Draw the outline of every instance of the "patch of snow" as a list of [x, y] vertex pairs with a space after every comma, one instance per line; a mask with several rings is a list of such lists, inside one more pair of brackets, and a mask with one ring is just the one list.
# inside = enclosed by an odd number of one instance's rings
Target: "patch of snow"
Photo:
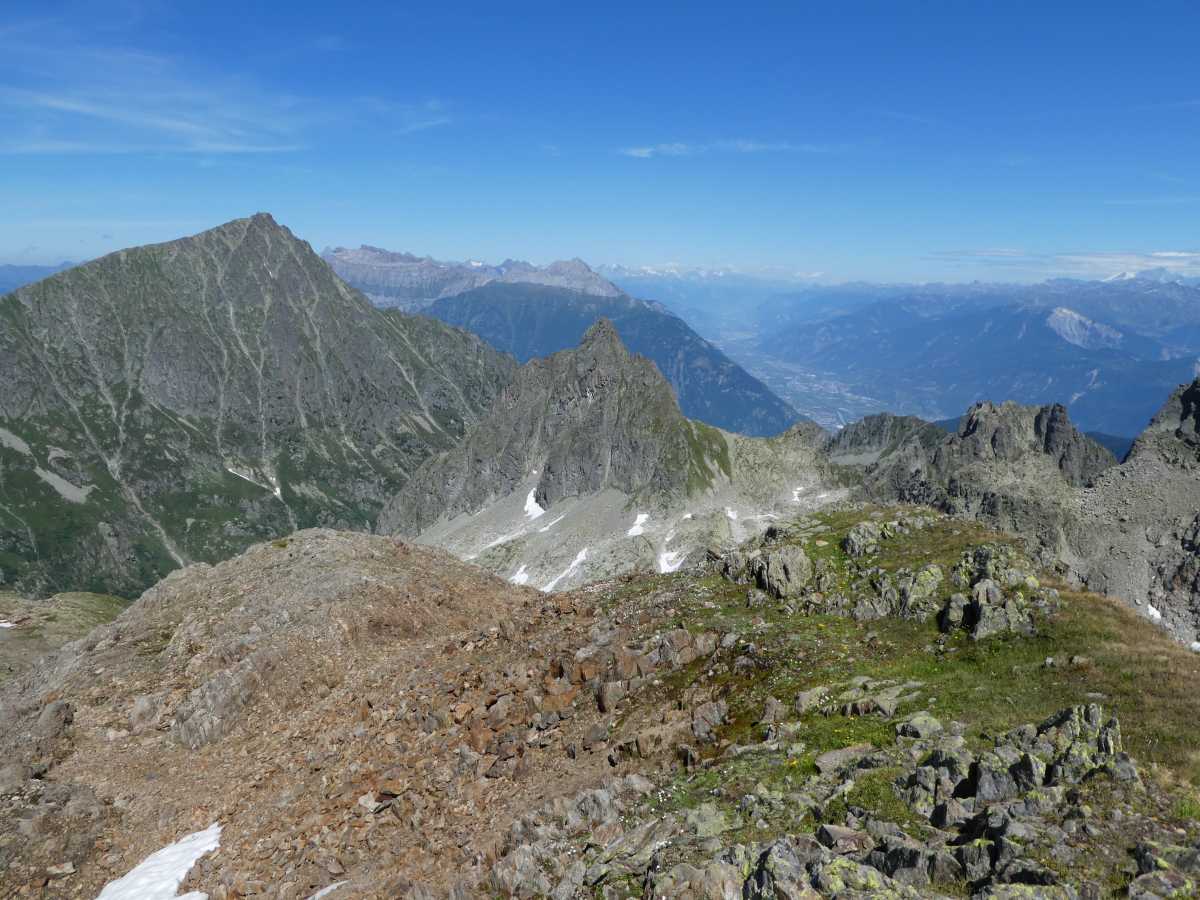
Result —
[[528, 583], [530, 577], [525, 564], [521, 564], [517, 571], [508, 579], [510, 583], [518, 585], [524, 585]]
[[671, 551], [663, 550], [658, 557], [658, 571], [663, 574], [672, 573], [678, 570], [686, 558], [686, 553], [682, 551]]
[[1162, 620], [1162, 612], [1152, 605], [1148, 605], [1147, 610], [1148, 616], [1153, 620], [1157, 622]]
[[1092, 320], [1069, 308], [1057, 307], [1049, 315], [1046, 320], [1047, 326], [1066, 342], [1085, 349], [1115, 348], [1120, 346], [1123, 340], [1123, 334], [1115, 328]]
[[544, 526], [538, 529], [538, 533], [546, 533], [555, 525], [562, 521], [567, 516], [561, 515]]
[[803, 487], [797, 487], [793, 488], [791, 502], [800, 504], [801, 500], [800, 496], [803, 491]]
[[80, 488], [53, 472], [37, 467], [34, 470], [38, 477], [51, 486], [61, 497], [69, 502], [80, 504], [85, 503], [89, 494], [95, 487], [91, 485]]
[[271, 487], [260, 482], [244, 472], [237, 469], [227, 464], [225, 468], [228, 472], [264, 490], [274, 493]]
[[644, 534], [644, 525], [649, 518], [649, 514], [639, 512], [636, 516], [635, 523], [627, 530], [627, 536], [632, 537]]
[[335, 882], [321, 889], [309, 897], [308, 900], [318, 900], [330, 894], [338, 888], [347, 883], [345, 880], [341, 881]]
[[16, 451], [25, 455], [33, 455], [30, 446], [20, 437], [4, 428], [0, 428], [0, 445]]
[[689, 520], [693, 518], [693, 514], [689, 512], [683, 515], [682, 520]]
[[6, 629], [15, 628], [16, 624], [12, 622], [4, 621], [0, 621], [0, 628]]
[[530, 490], [525, 500], [524, 509], [525, 513], [531, 520], [536, 519], [543, 515], [545, 511], [537, 502], [535, 498], [536, 488]]
[[738, 512], [730, 507], [725, 507], [725, 513], [728, 519], [732, 521], [737, 521], [738, 517]]
[[553, 590], [559, 582], [571, 576], [587, 558], [587, 549], [585, 546], [577, 555], [570, 565], [561, 573], [544, 586], [543, 590], [548, 592]]
[[1190, 649], [1194, 652], [1200, 653], [1200, 640], [1196, 641], [1193, 641], [1190, 646]]
[[[199, 858], [219, 848], [221, 826], [214, 822], [209, 828], [189, 835], [151, 854], [123, 877], [109, 883], [102, 890], [96, 900], [172, 900], [177, 897], [177, 890]], [[200, 892], [190, 892], [182, 896], [182, 900], [207, 900], [208, 895]]]
[[483, 549], [487, 550], [520, 537], [524, 534], [524, 529], [519, 529], [515, 531], [505, 534], [503, 534], [486, 545]]

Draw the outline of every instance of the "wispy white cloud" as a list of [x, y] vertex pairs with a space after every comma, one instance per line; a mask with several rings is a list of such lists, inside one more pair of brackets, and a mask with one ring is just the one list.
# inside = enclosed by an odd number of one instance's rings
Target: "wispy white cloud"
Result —
[[788, 141], [766, 141], [742, 138], [738, 139], [725, 139], [699, 143], [671, 142], [634, 146], [618, 149], [618, 153], [632, 158], [647, 159], [658, 157], [685, 157], [713, 153], [830, 153], [840, 148], [836, 145], [808, 143], [796, 143]]
[[1162, 194], [1116, 199], [1105, 201], [1105, 205], [1121, 207], [1161, 207], [1186, 206], [1200, 204], [1200, 195], [1174, 194]]
[[396, 134], [403, 135], [412, 134], [452, 124], [453, 120], [447, 116], [418, 120], [405, 123], [399, 125], [396, 130]]
[[[312, 97], [297, 96], [249, 79], [198, 68], [187, 61], [128, 47], [104, 45], [51, 21], [0, 30], [0, 154], [12, 155], [181, 153], [208, 156], [287, 154], [305, 149], [324, 131], [352, 126], [384, 137], [410, 135], [451, 124], [453, 120], [441, 100], [329, 104]], [[346, 43], [331, 35], [320, 42], [327, 52], [337, 52]]]
[[1123, 272], [1136, 272], [1151, 269], [1165, 269], [1176, 274], [1188, 276], [1200, 276], [1200, 250], [1116, 251], [1071, 251], [1050, 253], [1011, 248], [982, 248], [939, 251], [929, 254], [925, 259], [948, 265], [977, 268], [992, 268], [1006, 272], [1019, 271], [1042, 277], [1062, 276], [1086, 278], [1105, 277]]
[[661, 156], [684, 156], [693, 155], [697, 150], [696, 145], [679, 142], [674, 142], [625, 148], [618, 151], [623, 155], [634, 158], [645, 159]]

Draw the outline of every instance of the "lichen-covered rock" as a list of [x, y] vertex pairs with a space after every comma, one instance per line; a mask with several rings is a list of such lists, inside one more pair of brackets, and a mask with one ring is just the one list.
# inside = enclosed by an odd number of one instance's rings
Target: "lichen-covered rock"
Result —
[[879, 547], [882, 536], [882, 529], [878, 522], [865, 521], [857, 524], [850, 528], [842, 543], [842, 549], [851, 557], [856, 559], [875, 554], [879, 551]]
[[944, 576], [942, 569], [935, 564], [929, 564], [924, 566], [915, 573], [904, 572], [898, 579], [899, 606], [897, 613], [900, 617], [908, 619], [924, 620], [935, 614], [939, 607], [938, 599]]
[[991, 580], [1005, 587], [1025, 586], [1034, 589], [1038, 588], [1032, 564], [1016, 547], [1004, 544], [989, 543], [978, 546], [964, 552], [952, 573], [952, 579], [959, 588], [969, 588], [983, 580]]
[[678, 898], [682, 900], [741, 900], [744, 875], [740, 868], [729, 863], [714, 861], [701, 864], [680, 863], [665, 871], [652, 870], [647, 877], [647, 896]]
[[798, 595], [808, 586], [813, 574], [813, 565], [803, 548], [797, 545], [788, 545], [770, 551], [750, 561], [750, 570], [758, 587], [774, 597], [784, 599]]
[[1129, 886], [1129, 897], [1135, 900], [1159, 900], [1159, 898], [1192, 897], [1200, 895], [1200, 847], [1188, 847], [1147, 842], [1142, 842], [1135, 849], [1133, 854], [1137, 869], [1137, 875]]
[[997, 596], [991, 591], [977, 592], [971, 604], [967, 607], [963, 624], [973, 639], [980, 640], [999, 634], [1010, 633], [1031, 634], [1034, 629], [1031, 613], [1023, 597], [1018, 593], [1011, 597]]

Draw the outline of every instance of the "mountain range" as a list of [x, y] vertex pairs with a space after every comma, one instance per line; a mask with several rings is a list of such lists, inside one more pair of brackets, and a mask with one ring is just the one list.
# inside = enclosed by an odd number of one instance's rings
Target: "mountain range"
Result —
[[74, 264], [69, 262], [63, 262], [56, 265], [0, 265], [0, 295], [40, 280], [70, 268]]
[[409, 311], [422, 311], [437, 299], [496, 282], [544, 285], [601, 297], [616, 297], [622, 292], [594, 272], [579, 259], [557, 261], [543, 267], [510, 258], [497, 266], [477, 261], [451, 262], [364, 245], [356, 249], [343, 247], [327, 248], [322, 256], [345, 281], [359, 289], [381, 307], [396, 307]]
[[817, 452], [824, 433], [815, 425], [802, 423], [774, 438], [754, 438], [728, 433], [685, 417], [667, 380], [649, 359], [628, 352], [611, 322], [601, 319], [589, 329], [579, 347], [526, 363], [503, 390], [491, 412], [466, 437], [463, 443], [430, 459], [413, 476], [380, 517], [381, 529], [442, 547], [521, 584], [557, 589], [641, 568], [672, 572], [712, 541], [728, 541], [761, 531], [782, 513], [813, 508], [842, 493], [821, 476], [826, 469]]
[[[689, 417], [677, 367], [660, 361], [669, 351], [686, 358], [708, 346], [662, 308], [621, 293], [604, 298], [545, 285], [497, 282], [438, 299], [430, 307], [532, 357], [542, 342], [569, 347], [519, 363], [473, 334], [432, 318], [376, 308], [285, 228], [263, 213], [179, 241], [122, 251], [49, 277], [3, 298], [0, 367], [9, 389], [0, 401], [0, 563], [5, 583], [32, 594], [87, 589], [129, 595], [182, 564], [219, 561], [256, 540], [313, 525], [395, 533], [448, 548], [512, 580], [556, 588], [643, 567], [672, 572], [712, 544], [751, 538], [777, 520], [860, 492], [892, 502], [919, 502], [1022, 533], [1085, 579], [1102, 579], [1132, 603], [1154, 596], [1177, 634], [1190, 640], [1196, 627], [1165, 575], [1149, 582], [1104, 568], [1105, 553], [1079, 536], [1108, 534], [1099, 524], [1078, 528], [1111, 502], [1088, 485], [1130, 485], [1145, 479], [1148, 437], [1139, 438], [1123, 464], [1076, 429], [1067, 405], [973, 404], [951, 435], [917, 418], [871, 419], [832, 435], [804, 421], [772, 438], [741, 435]], [[875, 323], [857, 338], [903, 367], [928, 368], [930, 358], [966, 376], [1010, 366], [1023, 347], [1027, 363], [1074, 373], [1081, 357], [1057, 356], [1064, 344], [1112, 368], [1167, 345], [1062, 307], [1062, 291], [1086, 294], [1089, 314], [1114, 302], [1104, 286], [1058, 285], [1050, 310], [998, 302], [990, 288], [969, 299], [931, 287], [923, 302], [856, 302], [857, 310], [810, 327], [808, 353], [851, 352], [855, 322]], [[1178, 511], [1151, 546], [1126, 550], [1120, 566], [1167, 572], [1187, 565], [1190, 522]], [[1188, 500], [1185, 450], [1159, 452], [1161, 485], [1184, 479], [1171, 496]], [[1181, 420], [1177, 433], [1188, 434], [1191, 394], [1184, 392], [1154, 421]], [[964, 318], [994, 341], [964, 349], [950, 337]], [[1181, 293], [1176, 310], [1145, 329], [1168, 335], [1188, 298]], [[1138, 389], [1157, 391], [1173, 369]], [[1106, 481], [1097, 474], [1108, 467], [1124, 474]], [[1158, 296], [1149, 278], [1135, 290]], [[934, 339], [912, 327], [920, 316]], [[1112, 402], [1129, 423], [1137, 414]]]
[[800, 418], [793, 408], [661, 304], [635, 299], [594, 272], [579, 260], [555, 263], [543, 268], [508, 261], [500, 265], [447, 263], [369, 248], [352, 251], [341, 249], [326, 252], [325, 258], [342, 278], [384, 306], [394, 305], [403, 293], [407, 307], [477, 334], [493, 346], [524, 362], [576, 346], [597, 318], [612, 321], [628, 348], [651, 359], [671, 382], [685, 415], [727, 430], [757, 436], [780, 434]]
[[[1032, 285], [994, 284], [786, 284], [743, 276], [664, 273], [613, 276], [646, 296], [670, 297], [676, 309], [697, 309], [705, 334], [799, 411], [829, 427], [840, 427], [868, 413], [886, 410], [944, 420], [975, 401], [1012, 399], [1031, 404], [1063, 403], [1085, 429], [1130, 439], [1144, 428], [1163, 397], [1176, 384], [1193, 378], [1200, 355], [1200, 285], [1163, 270], [1103, 281], [1056, 279]], [[751, 315], [732, 312], [751, 305]]]

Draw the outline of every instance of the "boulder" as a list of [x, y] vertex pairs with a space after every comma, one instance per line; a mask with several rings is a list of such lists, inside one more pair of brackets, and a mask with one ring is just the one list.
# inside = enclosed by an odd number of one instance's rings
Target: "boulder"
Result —
[[703, 743], [712, 743], [716, 741], [715, 729], [725, 722], [729, 707], [723, 699], [702, 704], [693, 711], [692, 731], [697, 740]]
[[880, 525], [876, 522], [866, 521], [857, 524], [850, 528], [842, 543], [842, 548], [851, 558], [860, 558], [878, 553], [882, 534]]
[[796, 596], [807, 587], [813, 575], [813, 565], [803, 548], [797, 545], [790, 545], [775, 549], [751, 561], [750, 568], [758, 587], [773, 597], [783, 599]]

